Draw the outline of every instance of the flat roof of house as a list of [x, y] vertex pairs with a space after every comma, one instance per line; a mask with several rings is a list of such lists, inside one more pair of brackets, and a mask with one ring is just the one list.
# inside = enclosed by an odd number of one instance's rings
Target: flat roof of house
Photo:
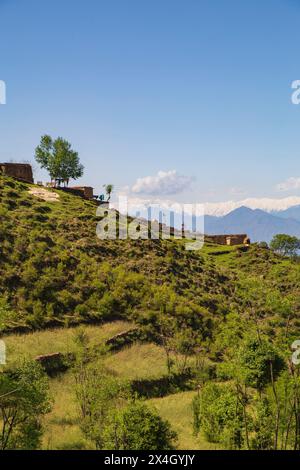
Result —
[[31, 168], [31, 164], [27, 163], [23, 163], [7, 162], [2, 162], [4, 163], [0, 163], [0, 165], [6, 165], [21, 166], [30, 166]]
[[73, 186], [70, 188], [77, 189], [85, 189], [83, 188], [91, 189], [95, 189], [93, 187], [87, 186]]

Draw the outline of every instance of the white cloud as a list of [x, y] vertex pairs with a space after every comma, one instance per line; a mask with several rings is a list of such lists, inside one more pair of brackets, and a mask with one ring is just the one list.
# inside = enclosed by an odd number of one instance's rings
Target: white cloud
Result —
[[136, 194], [153, 195], [171, 195], [178, 194], [189, 188], [194, 178], [178, 174], [176, 170], [171, 170], [169, 171], [160, 171], [154, 176], [149, 176], [141, 178], [138, 178], [132, 188], [132, 192]]
[[280, 191], [288, 191], [298, 189], [300, 188], [300, 177], [291, 177], [289, 178], [283, 182], [277, 185], [277, 189]]

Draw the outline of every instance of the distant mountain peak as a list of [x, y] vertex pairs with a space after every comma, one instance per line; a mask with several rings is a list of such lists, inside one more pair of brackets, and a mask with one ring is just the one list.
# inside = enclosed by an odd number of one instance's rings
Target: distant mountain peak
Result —
[[[205, 233], [209, 235], [216, 235], [226, 233], [246, 233], [253, 242], [263, 241], [270, 242], [274, 235], [280, 233], [284, 233], [300, 237], [300, 206], [296, 207], [293, 212], [291, 208], [281, 213], [277, 214], [266, 212], [260, 209], [252, 209], [246, 206], [242, 205], [222, 217], [206, 216], [204, 228]], [[298, 213], [299, 220], [295, 218]], [[294, 213], [294, 218], [289, 216]]]
[[252, 209], [244, 205], [241, 206], [228, 213], [227, 215], [234, 214], [246, 213], [250, 213], [254, 211], [255, 210], [257, 209]]

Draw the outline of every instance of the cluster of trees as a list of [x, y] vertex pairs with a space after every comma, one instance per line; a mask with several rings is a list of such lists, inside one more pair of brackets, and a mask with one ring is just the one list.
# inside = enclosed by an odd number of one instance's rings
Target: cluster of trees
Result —
[[263, 335], [252, 334], [245, 335], [238, 348], [227, 348], [227, 357], [218, 367], [215, 381], [205, 381], [200, 384], [199, 391], [193, 402], [194, 416], [194, 429], [196, 433], [202, 432], [208, 441], [218, 443], [228, 449], [284, 450], [291, 449], [300, 450], [300, 381], [299, 370], [290, 362], [290, 353], [281, 348], [270, 343], [269, 339]]
[[51, 410], [51, 401], [49, 395], [49, 391], [48, 380], [40, 365], [34, 361], [25, 361], [19, 365], [0, 372], [0, 450], [19, 449], [37, 449], [40, 445], [43, 432], [42, 423], [42, 417]]
[[[266, 450], [289, 449], [300, 450], [300, 371], [292, 362], [291, 345], [297, 336], [298, 326], [297, 320], [299, 295], [282, 295], [286, 288], [285, 282], [281, 284], [282, 291], [271, 289], [258, 278], [245, 277], [237, 285], [236, 293], [242, 312], [230, 313], [214, 327], [213, 340], [206, 351], [209, 357], [216, 360], [216, 368], [213, 379], [199, 373], [198, 393], [194, 400], [194, 428], [196, 433], [202, 432], [208, 441], [217, 443], [227, 449], [255, 449]], [[278, 283], [281, 277], [286, 277], [280, 266], [274, 269], [274, 282]]]
[[[103, 359], [107, 353], [106, 349], [95, 351], [90, 347], [86, 334], [80, 329], [75, 338], [76, 344], [76, 359], [73, 368], [73, 375], [75, 384], [74, 391], [78, 406], [80, 427], [87, 440], [94, 445], [96, 449], [117, 450], [167, 450], [175, 448], [177, 436], [168, 422], [160, 417], [155, 410], [134, 394], [129, 382], [120, 380], [105, 367]], [[52, 400], [49, 391], [49, 381], [42, 367], [35, 361], [24, 360], [20, 364], [7, 368], [0, 372], [0, 450], [32, 450], [40, 448], [43, 434], [43, 418], [51, 409]]]
[[289, 256], [293, 257], [297, 255], [300, 249], [300, 239], [294, 236], [292, 236], [284, 234], [275, 235], [270, 244], [270, 248], [277, 253], [283, 256]]
[[191, 299], [179, 296], [171, 286], [163, 285], [150, 290], [151, 294], [147, 302], [147, 310], [135, 316], [136, 322], [140, 324], [143, 330], [159, 344], [161, 345], [164, 351], [166, 360], [166, 365], [168, 374], [177, 373], [184, 373], [190, 368], [191, 360], [202, 350], [205, 343], [211, 337], [213, 318], [206, 308], [199, 305]]
[[[96, 449], [115, 450], [167, 450], [173, 448], [177, 438], [176, 434], [171, 428], [169, 423], [161, 418], [157, 413], [132, 393], [129, 383], [119, 380], [106, 369], [101, 359], [97, 361], [97, 365], [91, 361], [93, 354], [89, 347], [87, 337], [81, 331], [76, 338], [78, 346], [76, 364], [74, 368], [74, 376], [76, 385], [75, 392], [80, 411], [80, 417], [81, 429], [88, 440], [94, 443]], [[104, 349], [101, 355], [105, 355]]]
[[282, 256], [286, 256], [294, 258], [297, 257], [300, 249], [300, 239], [295, 236], [284, 234], [278, 234], [273, 237], [269, 246], [267, 242], [262, 241], [258, 245], [258, 247], [267, 249], [269, 248], [276, 253]]

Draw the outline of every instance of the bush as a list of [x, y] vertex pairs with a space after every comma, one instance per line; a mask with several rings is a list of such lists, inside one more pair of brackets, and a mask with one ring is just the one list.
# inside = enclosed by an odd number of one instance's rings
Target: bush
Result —
[[50, 411], [50, 403], [48, 393], [48, 381], [40, 365], [33, 361], [28, 361], [12, 369], [8, 370], [0, 375], [0, 450], [13, 449], [34, 449], [38, 448], [42, 434], [41, 417], [45, 414]]
[[113, 416], [110, 423], [105, 432], [104, 447], [110, 450], [144, 450], [148, 451], [157, 450], [161, 451], [174, 449], [174, 442], [177, 437], [176, 433], [172, 431], [169, 423], [161, 418], [157, 413], [141, 402], [136, 402], [130, 404]]
[[265, 341], [260, 341], [256, 338], [248, 340], [241, 349], [239, 360], [246, 385], [262, 390], [267, 384], [271, 382], [273, 373], [273, 379], [275, 380], [279, 374], [285, 367], [283, 359], [278, 354], [271, 344]]
[[207, 383], [203, 388], [201, 394], [195, 398], [193, 403], [194, 419], [194, 431], [197, 433], [202, 430], [208, 442], [221, 443], [231, 449], [238, 449], [242, 448], [244, 440], [243, 435], [243, 420], [242, 416], [243, 410], [234, 392], [233, 388], [229, 385], [221, 385], [213, 383]]

